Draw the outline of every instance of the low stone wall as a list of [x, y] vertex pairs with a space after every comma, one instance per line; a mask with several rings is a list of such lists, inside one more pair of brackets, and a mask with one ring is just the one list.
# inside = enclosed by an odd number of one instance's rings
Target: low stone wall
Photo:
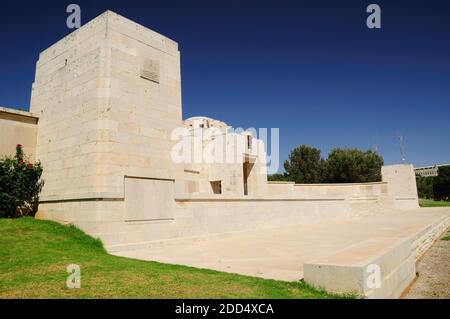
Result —
[[442, 218], [439, 222], [435, 223], [429, 225], [412, 238], [412, 255], [414, 255], [415, 259], [418, 260], [422, 257], [427, 250], [432, 246], [435, 241], [439, 239], [442, 234], [450, 227], [450, 215], [446, 218]]
[[[319, 185], [295, 185], [291, 183], [268, 183], [271, 193], [258, 196], [240, 196], [220, 194], [175, 194], [175, 180], [125, 176], [124, 181], [124, 190], [119, 194], [104, 194], [96, 198], [62, 198], [44, 201], [40, 204], [38, 218], [57, 220], [63, 223], [73, 223], [91, 235], [101, 238], [108, 250], [114, 251], [139, 248], [158, 241], [198, 237], [258, 229], [270, 228], [293, 224], [310, 224], [327, 220], [369, 215], [396, 210], [394, 197], [387, 192], [387, 182], [365, 184]], [[417, 200], [411, 199], [411, 206], [417, 206]]]
[[[354, 206], [353, 202], [342, 197], [332, 196], [326, 197], [294, 198], [269, 196], [264, 198], [220, 197], [218, 195], [200, 196], [189, 195], [184, 197], [177, 197], [171, 206], [165, 208], [173, 211], [170, 215], [166, 212], [163, 218], [154, 218], [152, 207], [148, 206], [133, 219], [126, 210], [129, 205], [134, 209], [139, 209], [135, 203], [130, 203], [133, 199], [126, 199], [114, 198], [99, 200], [69, 201], [71, 200], [40, 203], [38, 218], [56, 220], [62, 223], [73, 223], [94, 237], [100, 237], [109, 251], [114, 251], [139, 248], [156, 241], [206, 236], [250, 230], [277, 227], [292, 224], [310, 224], [332, 219], [349, 217], [361, 214], [361, 208]], [[372, 199], [362, 201], [371, 207], [378, 205]]]
[[304, 197], [313, 196], [342, 196], [347, 198], [356, 197], [378, 196], [388, 194], [388, 182], [360, 183], [327, 184], [296, 184], [292, 182], [268, 182], [268, 194], [275, 195], [283, 195]]
[[269, 228], [298, 223], [309, 224], [331, 219], [348, 217], [352, 215], [351, 207], [344, 197], [336, 197], [296, 198], [270, 196], [263, 198], [245, 198], [239, 197], [217, 198], [213, 196], [186, 196], [176, 198], [176, 211], [175, 218], [179, 226], [180, 236], [200, 236], [219, 233], [240, 231], [265, 228]]

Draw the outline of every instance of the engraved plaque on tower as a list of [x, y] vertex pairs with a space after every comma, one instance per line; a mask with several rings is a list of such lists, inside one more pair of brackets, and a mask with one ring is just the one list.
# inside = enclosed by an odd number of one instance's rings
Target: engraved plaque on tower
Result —
[[159, 62], [155, 60], [144, 60], [141, 66], [140, 73], [140, 77], [151, 81], [156, 83], [160, 83], [159, 69]]

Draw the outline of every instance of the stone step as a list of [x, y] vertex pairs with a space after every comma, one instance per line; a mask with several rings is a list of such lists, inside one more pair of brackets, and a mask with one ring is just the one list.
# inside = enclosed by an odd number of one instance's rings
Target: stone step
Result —
[[[304, 268], [304, 280], [317, 287], [324, 288], [330, 291], [345, 293], [356, 293], [363, 296], [372, 297], [386, 296], [387, 292], [391, 292], [393, 287], [402, 286], [404, 282], [409, 280], [411, 273], [415, 275], [414, 256], [411, 257], [411, 240], [402, 238], [372, 238], [348, 247], [330, 256], [305, 263]], [[380, 286], [376, 289], [370, 285], [373, 272], [379, 269], [380, 273], [379, 278]], [[386, 292], [380, 294], [379, 289]], [[383, 287], [388, 284], [390, 287]], [[411, 260], [413, 265], [411, 270]]]
[[[417, 260], [446, 229], [449, 224], [449, 216], [444, 216], [424, 226], [419, 224], [411, 226], [407, 229], [396, 234], [397, 237], [373, 237], [356, 244], [347, 247], [329, 256], [309, 261], [304, 264], [304, 280], [314, 286], [338, 293], [354, 293], [369, 298], [398, 298], [413, 281], [416, 275], [415, 264]], [[374, 273], [379, 268], [379, 286], [372, 286]]]

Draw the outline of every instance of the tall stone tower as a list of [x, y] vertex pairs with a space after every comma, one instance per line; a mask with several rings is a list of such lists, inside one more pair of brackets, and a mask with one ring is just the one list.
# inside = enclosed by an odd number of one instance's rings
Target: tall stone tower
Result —
[[110, 222], [139, 219], [139, 215], [127, 216], [124, 200], [127, 177], [132, 188], [139, 179], [156, 181], [148, 190], [166, 189], [175, 178], [176, 170], [170, 160], [171, 143], [170, 136], [173, 129], [182, 125], [180, 59], [177, 43], [159, 34], [110, 11], [107, 11], [42, 52], [36, 66], [36, 74], [31, 96], [31, 112], [39, 116], [36, 157], [43, 163], [45, 184], [41, 197], [40, 216], [68, 222], [74, 222], [91, 233], [100, 233], [104, 230], [98, 228], [102, 221]]

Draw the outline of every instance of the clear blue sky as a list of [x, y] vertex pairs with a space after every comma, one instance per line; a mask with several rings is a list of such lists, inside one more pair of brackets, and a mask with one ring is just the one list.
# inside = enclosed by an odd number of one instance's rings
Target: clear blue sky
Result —
[[[407, 160], [416, 165], [450, 162], [450, 1], [363, 1], [359, 0], [271, 1], [157, 1], [119, 0], [101, 1], [17, 1], [1, 0], [0, 5], [0, 106], [28, 109], [35, 65], [39, 52], [71, 32], [66, 26], [66, 7], [70, 2], [81, 5], [83, 24], [108, 9], [115, 11], [178, 42], [182, 58], [183, 117], [205, 115], [222, 120], [235, 127], [279, 127], [281, 140], [280, 153], [283, 161], [291, 149], [300, 144], [308, 144], [321, 148], [325, 157], [332, 147], [355, 147], [369, 149], [376, 143], [387, 164], [401, 161], [396, 134], [400, 131], [404, 135]], [[369, 30], [366, 26], [366, 6], [375, 2], [382, 7], [382, 30]]]

